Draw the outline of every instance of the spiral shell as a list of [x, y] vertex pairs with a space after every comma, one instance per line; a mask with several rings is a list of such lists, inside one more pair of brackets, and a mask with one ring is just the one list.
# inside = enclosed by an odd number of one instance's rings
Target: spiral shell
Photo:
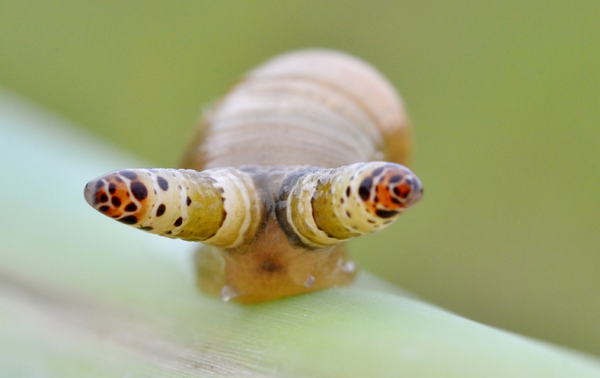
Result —
[[380, 160], [406, 164], [410, 152], [411, 138], [404, 106], [397, 92], [385, 78], [369, 64], [343, 53], [323, 50], [305, 50], [279, 56], [247, 74], [205, 117], [194, 140], [183, 159], [182, 167], [198, 170], [230, 166], [236, 167], [248, 164], [268, 165], [307, 165], [330, 168], [361, 162]]
[[197, 254], [198, 284], [205, 291], [220, 295], [222, 299], [253, 303], [350, 283], [356, 274], [356, 267], [347, 254], [345, 242], [351, 238], [378, 231], [388, 226], [405, 210], [419, 201], [423, 193], [421, 182], [405, 165], [409, 155], [410, 133], [404, 107], [397, 93], [384, 77], [368, 64], [346, 54], [323, 50], [307, 50], [282, 55], [253, 70], [205, 115], [183, 159], [183, 169], [130, 169], [112, 172], [88, 183], [84, 197], [97, 210], [122, 222], [158, 235], [206, 243]]

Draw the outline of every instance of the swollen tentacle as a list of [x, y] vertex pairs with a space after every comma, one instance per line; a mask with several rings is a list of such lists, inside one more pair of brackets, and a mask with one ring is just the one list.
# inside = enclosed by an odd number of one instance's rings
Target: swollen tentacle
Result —
[[228, 248], [236, 247], [251, 239], [256, 230], [261, 211], [258, 196], [252, 180], [248, 174], [232, 168], [206, 170], [202, 172], [190, 170], [160, 169], [130, 169], [112, 172], [89, 182], [86, 186], [84, 194], [88, 203], [101, 212], [121, 222], [158, 235], [190, 241], [199, 241]]
[[253, 303], [352, 283], [357, 271], [347, 252], [346, 240], [383, 229], [422, 197], [422, 186], [418, 178], [404, 166], [410, 156], [411, 132], [403, 103], [394, 87], [372, 66], [347, 54], [325, 50], [305, 50], [276, 57], [247, 75], [204, 116], [197, 134], [185, 155], [181, 166], [194, 170], [138, 169], [115, 171], [90, 182], [85, 188], [85, 199], [97, 210], [121, 222], [158, 235], [213, 244], [211, 248], [201, 248], [197, 255], [198, 284], [204, 291], [244, 303]]
[[343, 242], [354, 237], [379, 231], [393, 222], [405, 210], [420, 200], [423, 192], [421, 182], [410, 170], [402, 165], [384, 162], [373, 162], [369, 163], [359, 163], [334, 169], [310, 169], [288, 176], [283, 184], [277, 211], [279, 221], [291, 240], [309, 248], [322, 248]]

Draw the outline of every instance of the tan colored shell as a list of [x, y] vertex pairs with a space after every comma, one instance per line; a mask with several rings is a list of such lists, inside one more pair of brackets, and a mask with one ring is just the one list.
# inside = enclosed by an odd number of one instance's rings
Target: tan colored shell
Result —
[[410, 135], [406, 113], [398, 94], [388, 81], [369, 64], [347, 54], [325, 50], [307, 50], [280, 55], [247, 74], [203, 119], [195, 137], [184, 156], [182, 167], [195, 170], [251, 164], [264, 165], [310, 165], [330, 168], [361, 162], [384, 160], [406, 165], [409, 153]]

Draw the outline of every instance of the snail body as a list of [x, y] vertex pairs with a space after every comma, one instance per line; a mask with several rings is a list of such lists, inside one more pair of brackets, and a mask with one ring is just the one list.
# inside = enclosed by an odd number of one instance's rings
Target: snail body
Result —
[[356, 273], [356, 267], [349, 257], [346, 248], [346, 240], [385, 228], [422, 197], [421, 181], [404, 165], [409, 154], [410, 138], [406, 115], [398, 94], [382, 75], [366, 63], [343, 53], [323, 50], [307, 50], [281, 55], [252, 71], [205, 115], [183, 159], [182, 169], [130, 169], [112, 172], [89, 182], [84, 193], [87, 201], [99, 211], [124, 223], [158, 235], [206, 243], [196, 254], [199, 287], [205, 291], [244, 303], [254, 303], [351, 283]]

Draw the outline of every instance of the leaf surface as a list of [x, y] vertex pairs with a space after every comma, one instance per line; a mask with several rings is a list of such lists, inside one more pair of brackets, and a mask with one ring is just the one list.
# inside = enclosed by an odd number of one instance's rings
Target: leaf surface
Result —
[[356, 285], [250, 306], [222, 302], [196, 291], [190, 265], [194, 244], [164, 239], [126, 227], [95, 213], [84, 201], [82, 191], [87, 180], [114, 169], [144, 166], [143, 162], [68, 126], [66, 122], [0, 92], [0, 159], [2, 166], [0, 257], [0, 371], [3, 376], [99, 377], [190, 376], [384, 377], [600, 377], [600, 362], [593, 358], [470, 321], [412, 297], [401, 290], [362, 271]]

